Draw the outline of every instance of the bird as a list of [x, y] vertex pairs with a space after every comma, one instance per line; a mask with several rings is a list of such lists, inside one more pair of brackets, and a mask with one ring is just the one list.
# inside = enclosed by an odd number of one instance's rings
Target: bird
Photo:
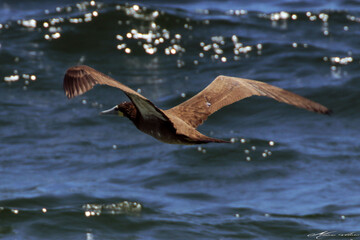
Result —
[[109, 76], [85, 65], [77, 65], [69, 68], [65, 74], [63, 84], [65, 95], [70, 99], [85, 93], [90, 90], [96, 85], [106, 85], [120, 89], [130, 100], [116, 105], [110, 109], [101, 112], [101, 114], [115, 114], [122, 117], [127, 117], [141, 131], [165, 143], [190, 145], [212, 143], [230, 143], [231, 141], [224, 140], [207, 136], [199, 132], [196, 128], [200, 125], [212, 114], [224, 107], [240, 100], [253, 96], [265, 96], [287, 104], [293, 105], [313, 112], [330, 115], [332, 111], [326, 107], [318, 103], [281, 88], [259, 81], [235, 77], [225, 76], [221, 75], [217, 77], [205, 88], [193, 97], [178, 105], [166, 110], [162, 110], [142, 95], [136, 91], [115, 80]]

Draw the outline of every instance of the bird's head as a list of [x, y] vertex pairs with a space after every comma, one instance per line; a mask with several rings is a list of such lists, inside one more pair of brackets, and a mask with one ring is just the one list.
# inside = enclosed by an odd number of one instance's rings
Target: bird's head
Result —
[[132, 120], [136, 118], [136, 112], [137, 112], [136, 108], [133, 103], [129, 102], [124, 102], [117, 105], [116, 105], [112, 108], [101, 112], [100, 114], [105, 115], [111, 114], [113, 115], [117, 115], [123, 117], [127, 117]]

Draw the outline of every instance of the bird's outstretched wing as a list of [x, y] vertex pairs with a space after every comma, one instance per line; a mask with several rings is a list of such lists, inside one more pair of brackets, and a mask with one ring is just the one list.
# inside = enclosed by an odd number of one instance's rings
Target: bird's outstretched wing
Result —
[[72, 98], [82, 94], [92, 89], [96, 84], [112, 86], [118, 88], [124, 92], [130, 99], [134, 104], [142, 116], [145, 118], [151, 117], [152, 118], [156, 117], [166, 121], [168, 121], [168, 119], [164, 113], [158, 108], [149, 100], [137, 92], [104, 74], [88, 66], [83, 65], [79, 66], [75, 66], [68, 69], [65, 75], [63, 85], [65, 93], [68, 98]]
[[212, 114], [223, 107], [245, 98], [255, 95], [260, 96], [264, 96], [272, 98], [278, 101], [293, 105], [307, 110], [324, 114], [330, 114], [331, 110], [320, 104], [283, 89], [273, 86], [263, 82], [253, 80], [224, 76], [218, 76], [214, 81], [203, 90], [193, 97], [186, 101], [164, 112], [175, 115], [191, 126], [195, 128], [200, 125]]

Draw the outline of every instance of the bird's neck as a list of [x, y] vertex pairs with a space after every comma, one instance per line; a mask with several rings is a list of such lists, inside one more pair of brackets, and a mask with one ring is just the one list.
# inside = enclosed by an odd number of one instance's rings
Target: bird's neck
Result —
[[124, 102], [126, 103], [122, 103], [123, 107], [124, 116], [125, 116], [130, 119], [133, 123], [137, 123], [136, 122], [138, 118], [138, 113], [137, 109], [133, 103], [131, 102]]

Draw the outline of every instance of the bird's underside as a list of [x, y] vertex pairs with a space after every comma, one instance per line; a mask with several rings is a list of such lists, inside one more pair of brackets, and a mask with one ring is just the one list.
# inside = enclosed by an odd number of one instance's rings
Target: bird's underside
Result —
[[149, 100], [137, 92], [106, 75], [88, 66], [75, 66], [68, 69], [64, 78], [64, 90], [67, 97], [72, 98], [82, 94], [88, 91], [98, 84], [105, 85], [118, 88], [126, 94], [134, 105], [137, 112], [136, 119], [131, 119], [138, 129], [166, 143], [185, 144], [196, 144], [212, 142], [229, 142], [222, 140], [213, 138], [203, 135], [195, 129], [200, 125], [212, 114], [221, 108], [240, 100], [254, 95], [270, 97], [278, 101], [311, 111], [323, 114], [330, 114], [331, 110], [320, 104], [283, 89], [258, 81], [233, 77], [223, 76], [219, 76], [203, 90], [188, 100], [168, 110], [162, 110], [157, 107]]

